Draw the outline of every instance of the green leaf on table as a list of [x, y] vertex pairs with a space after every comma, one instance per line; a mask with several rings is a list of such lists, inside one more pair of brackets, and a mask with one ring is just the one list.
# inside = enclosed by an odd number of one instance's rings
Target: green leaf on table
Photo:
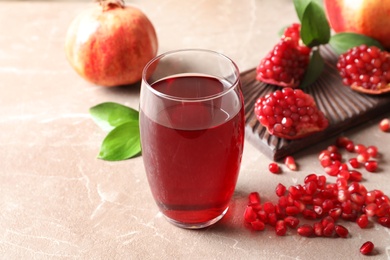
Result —
[[94, 120], [102, 129], [106, 131], [110, 131], [116, 127], [126, 122], [134, 121], [138, 123], [139, 112], [131, 108], [117, 103], [111, 102], [105, 102], [92, 107], [89, 111], [91, 115]]
[[314, 50], [313, 49], [309, 64], [304, 77], [300, 85], [300, 88], [304, 88], [315, 82], [321, 74], [324, 68], [325, 64], [323, 58], [320, 53], [320, 49], [318, 48]]
[[331, 32], [329, 24], [322, 6], [315, 1], [310, 1], [307, 5], [303, 12], [301, 22], [301, 38], [305, 45], [309, 47], [319, 46], [319, 45], [328, 43], [330, 39]]
[[128, 159], [140, 154], [141, 150], [140, 141], [140, 135], [138, 121], [131, 121], [122, 124], [116, 127], [107, 135], [102, 144], [99, 153], [98, 158], [110, 161], [116, 161]]
[[376, 40], [370, 37], [366, 36], [362, 34], [346, 32], [347, 33], [338, 33], [333, 35], [330, 39], [329, 44], [338, 55], [339, 55], [346, 52], [353, 47], [365, 44], [368, 46], [376, 46], [381, 49], [383, 50], [384, 49], [382, 45]]

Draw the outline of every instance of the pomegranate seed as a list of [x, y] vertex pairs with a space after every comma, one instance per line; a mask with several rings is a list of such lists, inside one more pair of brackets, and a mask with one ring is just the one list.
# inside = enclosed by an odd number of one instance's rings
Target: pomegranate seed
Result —
[[275, 227], [275, 231], [278, 236], [284, 236], [286, 234], [287, 230], [286, 223], [282, 220], [278, 220], [276, 223]]
[[369, 146], [366, 151], [370, 154], [371, 157], [377, 157], [378, 153], [378, 148], [375, 146]]
[[328, 150], [324, 150], [322, 151], [321, 151], [318, 157], [318, 158], [321, 162], [322, 159], [326, 157], [330, 157], [330, 153], [332, 153]]
[[378, 218], [377, 222], [383, 226], [390, 228], [390, 217], [388, 216], [384, 217], [382, 217]]
[[390, 128], [390, 120], [386, 118], [384, 119], [382, 119], [379, 124], [379, 128], [384, 132], [388, 132]]
[[285, 211], [288, 216], [294, 216], [299, 214], [300, 212], [299, 208], [295, 206], [287, 206]]
[[299, 226], [297, 229], [298, 234], [305, 237], [309, 237], [313, 235], [314, 231], [312, 226], [308, 224], [304, 224], [304, 225]]
[[291, 195], [293, 199], [298, 199], [303, 195], [303, 191], [301, 191], [299, 186], [290, 186], [288, 190], [290, 195]]
[[375, 213], [378, 217], [382, 217], [387, 215], [389, 211], [390, 206], [384, 203], [383, 203], [379, 205], [378, 206], [378, 207]]
[[354, 143], [352, 141], [348, 141], [348, 142], [345, 147], [345, 149], [349, 152], [354, 152], [354, 147], [355, 149]]
[[280, 198], [279, 196], [278, 205], [285, 208], [289, 205], [288, 197], [284, 196], [281, 196]]
[[370, 158], [370, 154], [366, 151], [359, 153], [356, 158], [358, 159], [356, 160], [360, 163], [364, 163], [367, 162]]
[[257, 212], [257, 216], [259, 220], [263, 221], [264, 223], [268, 223], [268, 214], [263, 210], [261, 210]]
[[367, 191], [366, 198], [366, 202], [367, 204], [370, 203], [374, 202], [376, 197], [374, 191], [369, 191], [368, 193]]
[[327, 151], [329, 151], [331, 153], [337, 153], [338, 151], [338, 147], [335, 145], [331, 145], [327, 147]]
[[361, 228], [365, 228], [367, 227], [369, 223], [368, 216], [365, 214], [361, 214], [363, 215], [360, 215], [356, 222], [357, 222], [358, 226]]
[[358, 160], [356, 159], [358, 158], [353, 158], [349, 159], [349, 161], [350, 165], [354, 168], [359, 168], [360, 166], [360, 164]]
[[354, 147], [354, 152], [359, 153], [365, 152], [366, 151], [366, 147], [362, 144], [356, 144]]
[[333, 162], [329, 154], [328, 156], [327, 156], [323, 156], [325, 157], [321, 158], [320, 163], [322, 167], [327, 167], [333, 164], [331, 163]]
[[329, 212], [330, 210], [334, 208], [334, 204], [332, 200], [328, 199], [325, 199], [322, 204], [322, 207], [325, 212]]
[[321, 222], [317, 222], [313, 224], [313, 230], [315, 235], [319, 237], [323, 236], [323, 224], [322, 226]]
[[[336, 183], [339, 190], [347, 189], [349, 176], [349, 171], [348, 174], [348, 178], [341, 178], [339, 174], [337, 180], [336, 178]], [[345, 172], [344, 170], [343, 172]]]
[[257, 217], [257, 214], [256, 213], [251, 206], [247, 206], [245, 211], [244, 214], [244, 218], [245, 222], [249, 223], [255, 221]]
[[322, 224], [324, 228], [326, 226], [330, 223], [334, 223], [335, 221], [332, 217], [328, 216], [324, 217], [321, 221], [321, 225]]
[[342, 189], [338, 190], [338, 192], [337, 197], [339, 202], [344, 202], [348, 200], [349, 200], [350, 196], [349, 192], [347, 192], [349, 191], [345, 189]]
[[353, 194], [351, 194], [351, 198], [352, 202], [356, 203], [356, 204], [361, 206], [362, 205], [363, 205], [365, 201], [365, 197], [362, 195], [355, 193]]
[[327, 174], [331, 176], [337, 176], [339, 172], [340, 163], [336, 163], [336, 162], [331, 165], [324, 168], [326, 169], [324, 169]]
[[341, 161], [342, 157], [343, 156], [339, 153], [337, 152], [333, 152], [330, 154], [330, 158], [334, 161]]
[[295, 160], [292, 156], [286, 156], [284, 162], [285, 164], [290, 170], [295, 171], [297, 170], [297, 166]]
[[352, 204], [351, 200], [347, 200], [343, 202], [342, 203], [341, 205], [343, 213], [349, 214], [352, 213]]
[[280, 197], [284, 195], [286, 191], [286, 187], [283, 184], [279, 183], [276, 187], [275, 192], [278, 197]]
[[350, 141], [350, 139], [346, 137], [342, 136], [340, 138], [339, 136], [336, 140], [336, 146], [338, 147], [345, 148]]
[[317, 185], [319, 189], [320, 187], [320, 189], [325, 187], [326, 183], [326, 176], [322, 175], [318, 176]]
[[330, 210], [329, 211], [328, 213], [331, 218], [335, 221], [339, 219], [338, 218], [341, 216], [342, 212], [342, 209], [338, 207], [336, 207]]
[[284, 220], [287, 226], [291, 227], [289, 228], [294, 228], [294, 229], [298, 226], [300, 221], [299, 220], [298, 218], [292, 216], [288, 216], [284, 218]]
[[259, 220], [254, 220], [256, 221], [252, 221], [251, 224], [252, 229], [256, 231], [261, 231], [265, 229], [265, 223], [263, 221]]
[[349, 174], [349, 180], [355, 182], [361, 182], [362, 180], [362, 173], [358, 171], [354, 170], [350, 170], [349, 172], [350, 176]]
[[268, 214], [268, 222], [271, 226], [275, 226], [278, 220], [277, 215], [275, 213], [272, 213]]
[[276, 174], [280, 173], [280, 168], [278, 164], [274, 162], [273, 162], [271, 163], [270, 163], [268, 167], [270, 172]]
[[312, 181], [317, 182], [318, 180], [318, 179], [317, 175], [313, 173], [314, 174], [310, 174], [305, 177], [304, 182], [305, 184], [310, 181]]
[[258, 210], [262, 210], [262, 207], [260, 203], [248, 203], [248, 206], [252, 207], [255, 212], [260, 211]]
[[364, 166], [367, 171], [372, 172], [376, 172], [378, 168], [378, 166], [377, 161], [372, 160], [368, 160], [370, 161], [365, 162]]
[[348, 229], [341, 225], [335, 225], [335, 228], [334, 226], [336, 234], [340, 237], [345, 238], [347, 237], [349, 233]]
[[250, 193], [248, 197], [249, 199], [249, 204], [259, 204], [261, 203], [260, 194], [257, 192], [253, 192], [251, 193]]
[[286, 217], [285, 208], [280, 206], [281, 205], [276, 204], [275, 207], [275, 212], [278, 218], [278, 219], [282, 219], [282, 218]]
[[303, 210], [302, 214], [305, 219], [312, 219], [312, 220], [317, 218], [317, 215], [315, 211], [310, 209], [307, 209]]
[[317, 190], [317, 183], [314, 181], [307, 181], [309, 182], [305, 183], [304, 187], [306, 192], [306, 194], [311, 195], [313, 195]]
[[317, 205], [313, 207], [314, 212], [319, 216], [321, 216], [324, 212], [323, 208], [321, 206], [317, 206]]
[[275, 213], [275, 207], [273, 203], [268, 201], [269, 202], [265, 202], [263, 205], [263, 209], [266, 213], [270, 214], [271, 213]]
[[350, 172], [347, 170], [341, 170], [337, 175], [338, 179], [344, 179], [346, 182], [350, 177]]
[[348, 190], [351, 193], [349, 194], [355, 193], [359, 193], [360, 191], [360, 186], [358, 182], [353, 182], [349, 185]]
[[374, 248], [374, 244], [370, 241], [368, 241], [364, 243], [363, 244], [360, 249], [361, 254], [366, 255], [370, 254], [373, 250]]
[[375, 215], [378, 207], [375, 203], [371, 203], [366, 205], [364, 210], [368, 217], [369, 215], [370, 217]]
[[329, 237], [333, 236], [333, 235], [335, 231], [335, 224], [333, 223], [328, 223], [325, 227], [324, 225], [323, 231], [323, 235], [327, 237]]

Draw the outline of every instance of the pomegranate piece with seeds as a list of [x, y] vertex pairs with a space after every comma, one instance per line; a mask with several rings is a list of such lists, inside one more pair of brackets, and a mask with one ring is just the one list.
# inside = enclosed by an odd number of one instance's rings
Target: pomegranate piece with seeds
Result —
[[273, 135], [290, 140], [302, 138], [325, 129], [328, 127], [329, 123], [327, 119], [322, 112], [317, 107], [313, 97], [299, 89], [283, 88], [282, 90], [278, 90], [263, 97], [257, 99], [254, 110], [257, 118], [262, 125], [267, 128], [268, 132]]
[[301, 43], [300, 34], [300, 24], [293, 24], [292, 26], [288, 27], [280, 40], [273, 48], [260, 62], [256, 70], [257, 74], [256, 79], [263, 82], [283, 87], [290, 87], [295, 88], [299, 85], [305, 73], [309, 63], [311, 49]]
[[390, 91], [390, 53], [381, 50], [374, 46], [369, 47], [366, 45], [359, 45], [361, 46], [354, 47], [345, 53], [339, 56], [337, 67], [342, 78], [343, 84], [351, 87], [353, 90], [369, 94], [382, 94]]

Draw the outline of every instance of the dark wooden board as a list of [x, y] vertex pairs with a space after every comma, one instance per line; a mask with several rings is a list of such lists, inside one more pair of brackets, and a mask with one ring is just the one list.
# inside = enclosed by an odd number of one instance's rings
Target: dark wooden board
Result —
[[390, 111], [390, 95], [369, 95], [356, 92], [347, 87], [342, 84], [341, 79], [336, 68], [337, 57], [328, 46], [321, 47], [321, 53], [325, 60], [325, 67], [323, 72], [316, 82], [304, 90], [313, 96], [319, 109], [323, 111], [329, 121], [329, 127], [325, 130], [304, 138], [296, 140], [287, 140], [270, 135], [265, 128], [258, 121], [254, 113], [254, 105], [259, 96], [263, 96], [274, 91], [280, 87], [267, 84], [256, 80], [256, 68], [241, 73], [242, 86], [245, 104], [245, 113], [246, 127], [245, 132], [247, 140], [270, 158], [276, 161], [281, 159], [288, 155], [292, 155], [297, 152], [319, 142], [327, 139], [366, 122]]

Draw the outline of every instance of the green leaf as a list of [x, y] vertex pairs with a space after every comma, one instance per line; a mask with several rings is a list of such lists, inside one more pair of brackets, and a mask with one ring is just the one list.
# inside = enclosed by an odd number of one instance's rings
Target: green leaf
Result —
[[315, 2], [320, 6], [322, 7], [322, 0], [293, 0], [296, 13], [300, 21], [302, 21], [303, 14], [305, 10], [306, 9], [310, 2]]
[[364, 44], [368, 45], [369, 46], [376, 46], [381, 49], [383, 50], [384, 48], [378, 41], [370, 37], [366, 36], [362, 34], [352, 33], [346, 32], [348, 33], [338, 33], [333, 35], [330, 39], [329, 44], [338, 55], [344, 53], [350, 49], [350, 48]]
[[321, 5], [314, 1], [310, 1], [307, 5], [303, 12], [301, 22], [301, 38], [305, 45], [311, 47], [318, 46], [322, 44], [325, 44], [329, 42], [331, 30], [324, 11]]
[[137, 155], [141, 152], [140, 138], [139, 127], [138, 122], [134, 121], [130, 121], [132, 122], [127, 122], [116, 127], [107, 135], [102, 144], [99, 153], [98, 158], [110, 161], [116, 161], [128, 159]]
[[300, 88], [304, 88], [315, 82], [321, 74], [324, 68], [325, 63], [324, 62], [323, 58], [320, 53], [320, 49], [318, 48], [314, 50], [313, 49], [309, 64], [304, 77], [300, 85]]
[[105, 102], [92, 107], [89, 111], [93, 119], [103, 130], [110, 131], [116, 127], [126, 122], [134, 121], [138, 123], [139, 112], [131, 108], [117, 103], [111, 102]]
[[303, 14], [308, 5], [311, 1], [312, 0], [293, 0], [296, 13], [300, 21], [302, 21]]

